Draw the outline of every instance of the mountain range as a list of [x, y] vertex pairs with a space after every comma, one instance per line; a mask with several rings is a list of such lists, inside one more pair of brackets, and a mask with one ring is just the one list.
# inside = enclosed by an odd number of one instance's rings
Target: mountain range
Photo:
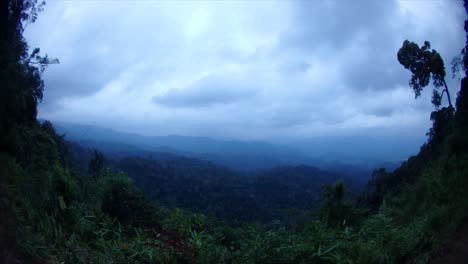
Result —
[[[130, 156], [138, 156], [155, 159], [170, 159], [180, 156], [210, 161], [237, 170], [251, 170], [266, 169], [281, 166], [309, 165], [332, 171], [346, 172], [353, 175], [369, 175], [371, 170], [377, 167], [384, 167], [391, 170], [397, 167], [400, 162], [396, 159], [398, 155], [384, 156], [378, 154], [392, 152], [387, 150], [399, 146], [401, 152], [410, 154], [413, 149], [415, 153], [417, 148], [410, 143], [382, 142], [363, 137], [326, 137], [293, 142], [287, 145], [258, 141], [222, 140], [205, 137], [196, 137], [175, 135], [161, 136], [147, 136], [117, 131], [92, 125], [85, 125], [62, 122], [54, 122], [54, 126], [60, 134], [64, 134], [67, 140], [74, 141], [85, 147], [98, 149], [110, 157], [119, 158]], [[367, 156], [359, 155], [365, 152]]]

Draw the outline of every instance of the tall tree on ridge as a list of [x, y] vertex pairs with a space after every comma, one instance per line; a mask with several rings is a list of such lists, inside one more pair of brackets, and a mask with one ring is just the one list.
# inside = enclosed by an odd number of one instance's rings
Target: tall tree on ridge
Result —
[[[409, 85], [413, 88], [416, 98], [420, 96], [423, 88], [427, 86], [432, 78], [435, 87], [433, 90], [432, 102], [437, 109], [440, 107], [442, 98], [445, 92], [450, 108], [453, 109], [453, 107], [449, 91], [445, 79], [446, 72], [443, 59], [437, 51], [431, 48], [429, 41], [425, 41], [423, 46], [419, 47], [416, 43], [405, 40], [402, 45], [397, 54], [398, 61], [403, 65], [405, 69], [409, 69], [412, 73], [412, 76]], [[442, 88], [442, 92], [438, 92], [440, 88]]]

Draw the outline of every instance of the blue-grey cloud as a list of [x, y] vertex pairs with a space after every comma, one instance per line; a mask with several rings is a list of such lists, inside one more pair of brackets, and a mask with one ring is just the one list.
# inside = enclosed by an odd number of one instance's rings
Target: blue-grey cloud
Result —
[[[435, 48], [446, 54], [450, 54], [446, 60], [448, 65], [454, 52], [462, 47], [462, 34], [450, 36], [451, 41], [439, 39], [441, 27], [456, 28], [462, 26], [457, 19], [455, 25], [453, 20], [438, 24], [425, 21], [427, 28], [422, 32], [418, 32], [414, 14], [408, 13], [402, 16], [402, 1], [392, 0], [385, 1], [363, 0], [355, 1], [301, 1], [294, 7], [293, 18], [295, 26], [281, 35], [277, 51], [279, 53], [296, 54], [296, 57], [309, 57], [313, 56], [324, 63], [337, 62], [340, 68], [340, 81], [349, 88], [358, 90], [377, 89], [393, 89], [398, 85], [406, 85], [408, 81], [408, 73], [397, 63], [396, 54], [404, 39], [411, 37], [420, 42], [430, 37], [434, 38]], [[426, 3], [418, 2], [421, 13], [434, 11], [441, 12], [437, 5], [441, 3]], [[449, 2], [442, 7], [454, 13], [453, 6], [458, 3]], [[463, 16], [462, 12], [458, 14], [459, 18]], [[428, 7], [437, 10], [427, 10]], [[440, 18], [444, 18], [443, 12]], [[299, 72], [303, 69], [298, 67]]]
[[152, 100], [155, 104], [157, 104], [169, 107], [184, 107], [188, 108], [193, 107], [207, 107], [220, 104], [227, 104], [236, 102], [256, 95], [256, 91], [254, 87], [246, 87], [232, 79], [228, 78], [221, 78], [212, 76], [208, 76], [196, 81], [187, 87], [180, 89], [172, 89], [160, 95], [154, 96]]
[[362, 34], [371, 33], [378, 29], [384, 31], [388, 30], [388, 26], [392, 21], [399, 6], [398, 1], [394, 0], [383, 1], [363, 0], [355, 1], [298, 1], [293, 10], [293, 16], [294, 26], [280, 37], [280, 50], [287, 49], [309, 52], [315, 50], [334, 51], [343, 49]]
[[[354, 1], [282, 1], [198, 2], [120, 1], [111, 4], [107, 1], [50, 1], [36, 23], [27, 27], [26, 36], [32, 47], [40, 46], [42, 51], [60, 59], [61, 65], [52, 65], [44, 75], [46, 86], [44, 100], [39, 110], [40, 117], [61, 120], [72, 120], [83, 123], [97, 123], [117, 129], [146, 134], [176, 134], [271, 140], [302, 138], [327, 134], [366, 133], [371, 130], [392, 131], [397, 135], [405, 132], [423, 135], [430, 124], [428, 116], [432, 109], [429, 89], [416, 102], [408, 83], [410, 75], [397, 61], [396, 54], [403, 41], [408, 39], [421, 43], [428, 39], [444, 58], [448, 71], [451, 58], [459, 52], [464, 43], [463, 21], [465, 17], [461, 1], [452, 1], [358, 0]], [[448, 80], [453, 96], [458, 89], [456, 81]]]

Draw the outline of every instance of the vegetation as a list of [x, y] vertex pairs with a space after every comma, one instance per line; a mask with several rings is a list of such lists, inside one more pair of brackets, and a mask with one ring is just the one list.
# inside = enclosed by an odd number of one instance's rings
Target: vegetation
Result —
[[[397, 55], [399, 63], [412, 72], [412, 77], [409, 84], [414, 90], [416, 98], [420, 96], [422, 89], [428, 85], [432, 78], [434, 86], [432, 102], [437, 108], [439, 107], [444, 93], [446, 93], [450, 108], [453, 108], [449, 91], [445, 79], [445, 75], [446, 75], [444, 63], [442, 58], [438, 52], [432, 49], [429, 41], [425, 41], [423, 46], [420, 48], [416, 43], [405, 40]], [[437, 90], [441, 87], [443, 87], [442, 94]]]
[[[291, 226], [277, 220], [267, 225], [245, 222], [232, 226], [212, 217], [150, 202], [126, 174], [108, 168], [105, 158], [96, 151], [86, 172], [73, 169], [70, 149], [49, 122], [39, 123], [36, 119], [36, 107], [42, 96], [43, 83], [40, 75], [47, 65], [57, 61], [38, 56], [38, 48], [29, 53], [22, 33], [25, 23], [33, 22], [43, 5], [34, 1], [2, 1], [1, 11], [2, 27], [0, 43], [0, 60], [5, 67], [0, 68], [1, 95], [0, 166], [0, 229], [1, 262], [7, 263], [340, 263], [426, 263], [445, 237], [450, 236], [467, 217], [468, 207], [466, 192], [468, 185], [468, 77], [463, 78], [455, 107], [437, 109], [431, 115], [432, 125], [427, 143], [421, 147], [420, 153], [404, 162], [396, 171], [389, 173], [382, 169], [375, 171], [366, 191], [359, 198], [352, 198], [342, 181], [324, 188], [319, 209], [304, 207], [303, 220]], [[119, 165], [135, 173], [154, 173], [169, 177], [179, 175], [181, 181], [189, 181], [190, 177], [181, 177], [188, 172], [182, 169], [179, 173], [169, 174], [174, 167], [157, 167], [148, 172], [148, 167], [158, 164], [139, 159], [121, 161]], [[259, 176], [255, 180], [259, 190], [258, 202], [265, 203], [270, 197], [264, 193], [274, 189], [275, 176], [289, 174], [288, 169], [283, 168]], [[427, 83], [425, 78], [422, 83], [414, 81], [416, 95]], [[463, 51], [463, 68], [467, 77], [468, 58]], [[214, 192], [218, 185], [197, 192]], [[301, 179], [300, 174], [292, 174], [295, 178], [290, 183]], [[221, 211], [238, 210], [234, 207], [224, 207]], [[310, 196], [299, 197], [309, 203]], [[153, 199], [163, 196], [155, 191]], [[429, 45], [424, 45], [423, 52], [429, 51]], [[189, 199], [196, 199], [196, 189]], [[440, 78], [431, 70], [432, 78]]]
[[345, 179], [357, 194], [359, 185], [348, 177], [322, 171], [313, 167], [305, 166], [295, 166], [281, 167], [254, 173], [247, 173], [243, 174], [208, 163], [191, 160], [185, 163], [180, 160], [172, 160], [168, 162], [157, 161], [134, 157], [130, 157], [110, 162], [110, 165], [118, 171], [124, 171], [146, 195], [149, 199], [170, 207], [177, 207], [214, 216], [232, 224], [256, 221], [267, 223], [276, 219], [296, 221], [291, 214], [292, 210], [297, 213], [318, 207], [320, 203], [320, 193], [324, 184], [330, 184], [340, 179]]

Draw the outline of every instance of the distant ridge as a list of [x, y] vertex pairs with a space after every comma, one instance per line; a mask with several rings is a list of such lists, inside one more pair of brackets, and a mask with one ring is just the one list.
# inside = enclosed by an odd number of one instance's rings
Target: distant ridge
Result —
[[116, 153], [130, 153], [135, 156], [135, 152], [147, 151], [145, 152], [158, 152], [168, 153], [212, 161], [232, 168], [249, 170], [269, 168], [284, 165], [316, 164], [320, 162], [309, 157], [301, 152], [289, 147], [258, 141], [250, 141], [220, 140], [203, 137], [196, 137], [172, 135], [166, 136], [144, 136], [136, 134], [120, 132], [111, 129], [88, 125], [82, 125], [63, 122], [53, 122], [58, 132], [64, 134], [67, 139], [77, 142], [88, 147], [106, 150]]

